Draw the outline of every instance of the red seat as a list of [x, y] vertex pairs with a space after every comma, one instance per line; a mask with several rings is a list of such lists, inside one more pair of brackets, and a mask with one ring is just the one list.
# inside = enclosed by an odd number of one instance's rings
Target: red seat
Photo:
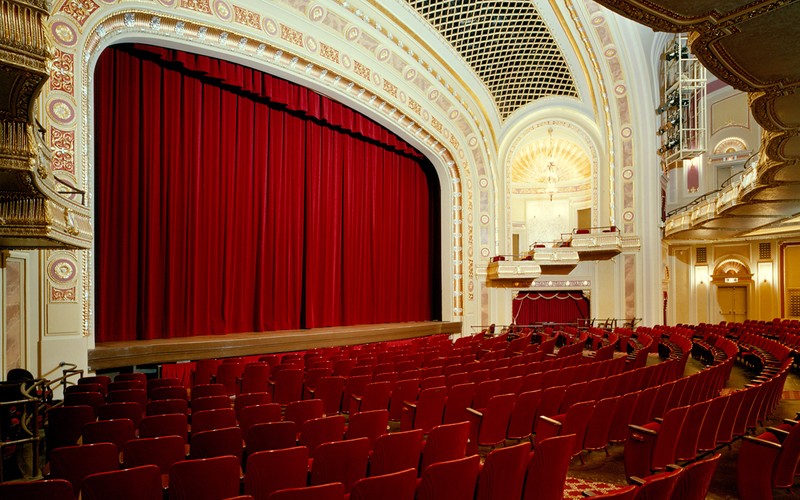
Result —
[[235, 398], [233, 407], [237, 414], [237, 419], [242, 409], [249, 406], [268, 404], [272, 403], [271, 395], [267, 392], [252, 392], [250, 393], [242, 393]]
[[150, 393], [149, 392], [151, 401], [173, 399], [177, 399], [188, 400], [188, 392], [184, 386], [168, 386], [164, 387], [154, 387]]
[[147, 380], [146, 387], [148, 398], [153, 399], [153, 394], [152, 394], [155, 389], [166, 387], [183, 387], [183, 386], [180, 380], [176, 378], [156, 378]]
[[276, 403], [271, 403], [267, 404], [259, 404], [242, 408], [238, 413], [238, 419], [239, 425], [245, 433], [251, 426], [259, 423], [274, 422], [281, 421], [282, 413], [281, 406]]
[[146, 388], [148, 381], [146, 374], [139, 372], [133, 372], [131, 373], [123, 373], [117, 374], [114, 378], [114, 382], [127, 381], [136, 381], [140, 383], [144, 388]]
[[420, 429], [427, 433], [435, 426], [441, 424], [442, 422], [447, 390], [446, 387], [435, 387], [423, 390], [419, 394], [419, 399], [415, 402], [405, 402], [403, 412], [401, 419], [401, 430]]
[[679, 469], [671, 472], [664, 472], [642, 478], [634, 477], [631, 481], [640, 486], [634, 499], [639, 500], [668, 500], [672, 498], [672, 494], [683, 470]]
[[252, 425], [248, 430], [245, 437], [248, 453], [254, 453], [259, 451], [289, 448], [297, 446], [297, 434], [298, 428], [294, 422], [288, 421], [283, 421], [279, 422], [271, 422]]
[[521, 498], [531, 447], [529, 441], [516, 445], [494, 450], [488, 454], [479, 474], [476, 495], [476, 500], [507, 499], [517, 499]]
[[389, 411], [389, 418], [393, 421], [398, 421], [401, 419], [404, 401], [416, 401], [418, 396], [420, 379], [416, 378], [399, 380], [395, 385], [390, 398]]
[[393, 383], [386, 381], [381, 382], [372, 382], [366, 385], [361, 395], [351, 395], [350, 406], [350, 415], [355, 414], [361, 411], [381, 410], [388, 409]]
[[190, 458], [195, 459], [202, 459], [230, 455], [235, 456], [240, 463], [242, 462], [243, 448], [243, 437], [242, 430], [237, 427], [229, 427], [192, 433], [190, 448]]
[[188, 428], [186, 415], [178, 413], [173, 414], [155, 415], [145, 417], [140, 421], [139, 434], [139, 438], [147, 438], [165, 436], [179, 436], [184, 444], [188, 441]]
[[71, 392], [64, 395], [64, 407], [83, 406], [91, 406], [96, 416], [98, 408], [106, 403], [105, 397], [99, 392]]
[[537, 447], [541, 441], [559, 435], [575, 435], [571, 452], [571, 457], [575, 456], [580, 454], [583, 448], [583, 443], [587, 427], [595, 405], [595, 401], [591, 401], [574, 404], [565, 414], [552, 417], [542, 417], [537, 427], [536, 438], [535, 443]]
[[609, 433], [616, 410], [617, 405], [621, 398], [618, 396], [599, 400], [594, 408], [585, 433], [583, 448], [590, 451], [603, 449], [607, 454], [607, 446], [609, 442]]
[[135, 431], [133, 423], [130, 419], [115, 419], [85, 423], [82, 432], [83, 444], [88, 444], [106, 442], [113, 443], [120, 452], [123, 444], [129, 440], [135, 438]]
[[202, 411], [218, 409], [231, 408], [231, 401], [228, 395], [217, 395], [215, 396], [207, 396], [193, 399], [191, 403], [192, 413], [194, 414]]
[[345, 439], [353, 439], [363, 437], [367, 437], [370, 442], [370, 450], [372, 450], [378, 438], [387, 433], [388, 421], [388, 409], [379, 410], [365, 411], [352, 415], [349, 420], [347, 427]]
[[[543, 390], [537, 411], [537, 419], [542, 416], [552, 416], [557, 415], [566, 389], [564, 386], [556, 386], [552, 387], [549, 387]], [[535, 420], [534, 427], [535, 429], [538, 423]]]
[[75, 496], [73, 490], [72, 484], [68, 481], [63, 479], [52, 479], [27, 482], [6, 482], [0, 483], [0, 497], [4, 500], [30, 500], [35, 499], [58, 500], [74, 500]]
[[412, 468], [393, 473], [368, 477], [358, 480], [353, 486], [350, 495], [350, 500], [414, 500], [416, 487], [416, 469]]
[[488, 402], [487, 407], [480, 411], [473, 408], [466, 409], [471, 428], [470, 435], [470, 454], [477, 453], [477, 446], [489, 446], [493, 447], [505, 441], [509, 420], [516, 398], [516, 394], [503, 394], [492, 397]]
[[91, 384], [96, 383], [101, 385], [102, 387], [101, 393], [106, 394], [107, 390], [108, 384], [111, 383], [111, 379], [109, 376], [101, 375], [97, 375], [95, 376], [81, 377], [78, 381], [78, 385], [85, 384]]
[[[145, 408], [146, 415], [154, 415], [176, 413], [180, 413], [188, 416], [188, 402], [184, 399], [165, 399], [163, 400], [156, 400], [148, 402]], [[156, 389], [157, 391], [162, 389]]]
[[234, 456], [221, 456], [212, 458], [192, 460], [187, 460], [175, 463], [170, 469], [168, 494], [170, 500], [217, 500], [239, 495], [240, 487], [240, 463]]
[[633, 410], [638, 397], [639, 392], [633, 392], [621, 396], [617, 404], [612, 421], [608, 436], [609, 442], [613, 443], [626, 441], [628, 432], [628, 427]]
[[268, 498], [268, 500], [342, 500], [344, 497], [344, 484], [336, 482], [314, 486], [285, 489], [273, 492]]
[[346, 378], [343, 391], [342, 407], [341, 411], [349, 411], [351, 398], [354, 396], [359, 397], [363, 395], [368, 384], [372, 382], [372, 374], [354, 375], [352, 369], [350, 375]]
[[64, 388], [64, 395], [76, 392], [100, 392], [101, 394], [105, 394], [105, 386], [98, 383], [85, 383], [81, 384], [71, 385]]
[[418, 469], [420, 461], [420, 456], [423, 446], [423, 431], [419, 429], [385, 434], [377, 439], [371, 459], [370, 470], [370, 475], [382, 475], [400, 471], [410, 468]]
[[170, 435], [164, 436], [134, 439], [129, 441], [123, 445], [123, 467], [127, 468], [145, 465], [154, 465], [158, 466], [162, 475], [167, 475], [171, 466], [175, 463], [186, 459], [184, 441], [178, 436]]
[[533, 432], [533, 425], [540, 399], [542, 394], [542, 390], [537, 390], [520, 393], [517, 397], [510, 416], [507, 432], [507, 438], [516, 440], [529, 439]]
[[192, 414], [191, 423], [192, 434], [209, 430], [231, 427], [237, 426], [235, 411], [231, 408], [221, 408], [201, 411]]
[[116, 500], [161, 500], [163, 496], [161, 473], [158, 467], [154, 465], [145, 465], [121, 470], [96, 473], [86, 477], [82, 483], [81, 500], [104, 500], [112, 498]]
[[473, 398], [472, 407], [479, 410], [485, 408], [492, 397], [500, 393], [501, 386], [501, 382], [495, 378], [491, 380], [485, 380], [477, 384], [474, 397]]
[[315, 387], [305, 389], [312, 397], [323, 401], [323, 411], [325, 415], [333, 415], [339, 413], [341, 409], [344, 386], [346, 378], [341, 376], [324, 376], [318, 380]]
[[205, 384], [196, 385], [192, 388], [191, 393], [191, 401], [193, 402], [197, 399], [204, 397], [226, 395], [225, 387], [221, 384], [203, 383]]
[[469, 422], [459, 422], [459, 423], [439, 425], [433, 428], [430, 432], [423, 448], [420, 472], [422, 472], [429, 466], [435, 463], [463, 458], [467, 452], [467, 448], [471, 427]]
[[311, 419], [305, 422], [301, 427], [299, 443], [309, 449], [309, 453], [312, 458], [315, 456], [315, 451], [319, 445], [326, 443], [340, 441], [343, 439], [346, 418], [342, 415], [334, 415], [330, 416]]
[[111, 392], [125, 390], [146, 390], [146, 384], [138, 380], [125, 380], [123, 381], [115, 381], [108, 384], [107, 389], [109, 393]]
[[115, 470], [119, 469], [119, 453], [116, 446], [111, 443], [98, 443], [85, 445], [61, 447], [50, 452], [50, 477], [54, 479], [65, 479], [72, 484], [76, 497], [84, 478], [95, 473]]
[[311, 468], [310, 479], [311, 486], [334, 482], [341, 482], [344, 486], [345, 492], [349, 492], [355, 482], [366, 476], [367, 465], [369, 458], [369, 441], [366, 437], [350, 440], [322, 444], [317, 448]]
[[301, 426], [308, 420], [315, 418], [320, 418], [324, 416], [324, 402], [319, 399], [313, 399], [311, 400], [297, 401], [289, 403], [286, 407], [286, 411], [283, 420], [295, 422], [299, 429], [303, 427]]
[[687, 461], [694, 460], [697, 455], [699, 443], [700, 433], [704, 424], [711, 401], [706, 401], [693, 404], [689, 408], [685, 418], [688, 425], [683, 425], [680, 430], [676, 447], [674, 461]]
[[95, 413], [91, 406], [73, 406], [71, 407], [58, 407], [50, 409], [47, 413], [48, 421], [48, 426], [46, 430], [46, 443], [48, 454], [55, 449], [64, 446], [71, 446], [76, 445], [81, 436], [82, 429], [84, 424], [95, 421]]
[[225, 388], [225, 393], [228, 395], [236, 395], [239, 391], [239, 382], [243, 375], [244, 371], [244, 363], [240, 362], [224, 362], [218, 367], [215, 379], [216, 383], [223, 385]]
[[244, 367], [241, 377], [240, 395], [255, 393], [266, 393], [269, 389], [269, 380], [270, 368], [268, 364], [264, 363], [246, 363]]
[[685, 467], [676, 484], [674, 489], [672, 498], [676, 500], [705, 500], [712, 478], [722, 455], [718, 453], [704, 460], [699, 460]]
[[271, 390], [273, 401], [282, 405], [301, 400], [303, 387], [303, 369], [290, 368], [283, 369], [274, 374], [274, 383], [271, 383]]
[[448, 388], [443, 420], [444, 424], [460, 422], [467, 420], [467, 416], [466, 409], [472, 405], [472, 401], [474, 397], [476, 385], [474, 382], [466, 382], [468, 383], [459, 384]]
[[138, 403], [130, 402], [123, 402], [121, 403], [110, 403], [100, 406], [97, 411], [98, 420], [107, 420], [125, 418], [130, 419], [137, 430], [142, 419], [143, 409]]
[[592, 492], [589, 492], [589, 496], [594, 499], [613, 500], [633, 500], [637, 493], [638, 488], [634, 485], [625, 487], [603, 494], [596, 494]]
[[674, 463], [678, 437], [689, 407], [680, 407], [668, 411], [664, 418], [662, 423], [652, 422], [643, 426], [629, 425], [629, 435], [624, 452], [624, 461], [626, 476], [646, 477], [655, 472], [664, 470], [668, 464]]
[[562, 500], [567, 471], [574, 447], [575, 435], [563, 435], [547, 439], [538, 444], [531, 455], [531, 459], [527, 471], [522, 500]]
[[661, 387], [657, 386], [655, 387], [651, 387], [640, 392], [636, 400], [630, 419], [630, 424], [642, 426], [652, 421], [652, 412], [655, 399]]
[[795, 473], [800, 462], [800, 425], [796, 424], [788, 430], [772, 428], [756, 437], [746, 436], [741, 446], [737, 463], [737, 482], [739, 494], [742, 500], [761, 499], [772, 499], [772, 488], [785, 488], [790, 489], [793, 485]]
[[107, 400], [109, 403], [122, 402], [135, 402], [140, 404], [143, 409], [147, 403], [147, 395], [144, 389], [111, 390], [111, 383], [109, 386], [109, 391], [107, 395]]
[[306, 486], [308, 473], [308, 460], [309, 456], [308, 449], [304, 445], [285, 449], [260, 451], [249, 455], [247, 461], [247, 469], [244, 479], [244, 492], [259, 500], [268, 498], [271, 493], [278, 490], [290, 488], [297, 488]]
[[476, 455], [437, 463], [424, 470], [417, 494], [417, 500], [474, 500], [475, 488], [480, 466], [480, 458]]
[[211, 378], [215, 376], [218, 368], [222, 363], [222, 361], [217, 359], [204, 359], [196, 361], [193, 373], [193, 392], [195, 387], [210, 384], [211, 382]]

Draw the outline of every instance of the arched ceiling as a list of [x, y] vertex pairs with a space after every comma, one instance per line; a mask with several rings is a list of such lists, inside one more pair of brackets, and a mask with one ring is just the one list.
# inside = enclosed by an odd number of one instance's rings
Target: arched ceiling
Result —
[[555, 169], [558, 180], [555, 186], [571, 185], [591, 180], [591, 160], [582, 147], [567, 139], [554, 137], [551, 145], [549, 138], [545, 136], [522, 147], [513, 158], [511, 179], [513, 183], [531, 185], [546, 185], [547, 164], [552, 160], [556, 167]]
[[515, 110], [542, 97], [551, 96], [578, 97], [578, 92], [572, 74], [559, 47], [532, 0], [481, 1], [467, 0], [406, 0], [409, 4], [441, 34], [469, 65], [483, 82], [491, 94], [502, 120], [508, 118]]

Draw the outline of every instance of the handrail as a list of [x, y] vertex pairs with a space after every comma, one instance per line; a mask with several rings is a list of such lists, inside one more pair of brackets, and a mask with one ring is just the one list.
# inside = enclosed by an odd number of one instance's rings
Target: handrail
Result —
[[66, 190], [62, 190], [58, 191], [59, 194], [66, 195], [73, 195], [78, 194], [81, 198], [81, 206], [85, 205], [85, 191], [78, 188], [68, 183], [56, 176], [53, 178], [60, 184], [70, 189]]
[[667, 213], [667, 217], [669, 217], [676, 214], [676, 213], [684, 211], [694, 206], [704, 202], [708, 200], [712, 195], [715, 195], [722, 191], [720, 189], [716, 189], [697, 198], [691, 202], [681, 207], [674, 209]]

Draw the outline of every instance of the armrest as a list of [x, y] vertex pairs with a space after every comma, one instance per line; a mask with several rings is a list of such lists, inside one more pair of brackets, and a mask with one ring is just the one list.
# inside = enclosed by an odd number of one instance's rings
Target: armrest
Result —
[[483, 417], [483, 413], [473, 408], [467, 406], [466, 411], [469, 413], [473, 415], [479, 417], [477, 418], [481, 418]]
[[[307, 386], [306, 390], [310, 395], [314, 396], [316, 392], [316, 388], [308, 387]], [[313, 399], [315, 398], [310, 398]]]
[[743, 439], [751, 443], [764, 446], [775, 449], [779, 450], [783, 447], [781, 445], [773, 442], [761, 439], [751, 436], [744, 436]]
[[546, 416], [541, 416], [539, 420], [544, 421], [550, 424], [558, 427], [562, 426], [562, 423], [556, 420]]
[[597, 493], [596, 493], [592, 491], [583, 491], [582, 493], [583, 497], [592, 497], [597, 496]]
[[788, 431], [774, 427], [767, 427], [766, 430], [767, 431], [772, 434], [776, 436], [781, 442], [789, 435], [789, 431]]
[[638, 486], [640, 486], [644, 485], [646, 481], [643, 479], [637, 476], [632, 476], [629, 478], [629, 482]]
[[361, 402], [362, 398], [363, 397], [358, 395], [352, 394], [351, 395], [351, 399], [355, 400], [356, 401]]
[[675, 464], [667, 464], [666, 466], [666, 470], [669, 471], [673, 471], [678, 470], [684, 468], [679, 465]]
[[416, 406], [416, 402], [404, 401], [403, 400], [403, 405], [411, 409], [412, 409], [416, 410], [417, 404]]
[[654, 417], [654, 419], [653, 420], [658, 423], [661, 424], [663, 423], [663, 417]]
[[799, 422], [797, 421], [799, 420], [786, 418], [786, 419], [783, 420], [784, 423], [792, 425], [795, 425]]
[[658, 432], [652, 429], [647, 428], [632, 424], [628, 424], [628, 428], [637, 432], [654, 436], [658, 436]]

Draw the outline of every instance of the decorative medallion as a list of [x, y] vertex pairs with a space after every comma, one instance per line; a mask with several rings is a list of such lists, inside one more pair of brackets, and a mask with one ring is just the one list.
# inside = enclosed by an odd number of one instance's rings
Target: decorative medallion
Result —
[[71, 103], [65, 99], [61, 98], [53, 98], [47, 106], [48, 115], [54, 122], [64, 125], [69, 125], [75, 120], [75, 112]]
[[411, 81], [416, 77], [417, 73], [414, 69], [409, 69], [404, 73], [404, 77], [406, 81]]
[[176, 3], [176, 0], [158, 0], [158, 2], [162, 5], [166, 7], [174, 7]]
[[405, 103], [407, 99], [407, 97], [404, 91], [400, 90], [398, 92], [398, 98], [401, 102]]
[[73, 18], [77, 22], [79, 26], [82, 26], [91, 14], [96, 11], [99, 7], [93, 0], [67, 0], [61, 7], [60, 12], [63, 12]]
[[386, 48], [381, 48], [378, 52], [378, 60], [382, 62], [384, 62], [389, 59], [390, 55], [390, 51]]
[[358, 27], [352, 26], [346, 30], [346, 39], [351, 42], [356, 40], [360, 35], [360, 31]]
[[478, 146], [479, 142], [477, 137], [474, 135], [473, 135], [468, 139], [468, 143], [467, 143], [470, 148], [474, 148]]
[[211, 14], [211, 8], [209, 4], [209, 0], [181, 0], [181, 7], [198, 12], [207, 14]]
[[485, 258], [489, 257], [490, 253], [490, 251], [488, 248], [484, 247], [485, 248], [481, 248], [481, 256]]
[[436, 88], [429, 93], [428, 97], [431, 101], [435, 101], [439, 96], [440, 95], [438, 90]]
[[52, 282], [60, 284], [68, 284], [76, 278], [77, 274], [77, 265], [70, 259], [62, 256], [51, 260], [51, 261], [47, 268], [48, 276]]
[[312, 37], [310, 36], [306, 36], [305, 41], [306, 48], [312, 53], [316, 53], [317, 49], [317, 44], [316, 40]]
[[485, 214], [481, 216], [480, 220], [482, 224], [489, 224], [490, 219], [488, 215]]
[[451, 120], [455, 120], [459, 118], [460, 114], [458, 110], [455, 109], [450, 112], [449, 117]]
[[75, 167], [74, 164], [74, 131], [63, 131], [51, 126], [50, 133], [50, 137], [52, 156], [51, 168], [55, 171], [65, 171], [74, 174]]
[[623, 219], [627, 222], [631, 222], [634, 218], [634, 214], [630, 211], [626, 211], [623, 215]]
[[625, 169], [623, 172], [623, 178], [627, 180], [628, 180], [632, 179], [633, 175], [633, 171], [630, 169]]
[[315, 22], [319, 22], [324, 18], [325, 14], [325, 9], [319, 5], [314, 5], [309, 11], [308, 15], [311, 20]]
[[488, 188], [489, 182], [487, 178], [483, 177], [481, 179], [480, 177], [479, 183], [480, 187], [484, 189]]
[[626, 89], [625, 85], [620, 84], [615, 86], [615, 93], [620, 96], [625, 94], [626, 90]]
[[77, 42], [78, 38], [77, 31], [68, 23], [64, 21], [55, 21], [51, 27], [51, 32], [56, 42], [61, 45], [68, 47], [74, 46]]
[[427, 110], [423, 109], [422, 116], [425, 121], [427, 121], [429, 118], [429, 113]]
[[278, 28], [277, 24], [274, 20], [269, 18], [264, 18], [264, 28], [267, 33], [272, 36], [276, 36], [278, 33]]
[[230, 21], [232, 18], [232, 11], [229, 5], [225, 1], [221, 0], [215, 0], [212, 4], [212, 9], [215, 15], [224, 21]]
[[74, 57], [72, 54], [64, 52], [54, 48], [54, 56], [52, 62], [52, 67], [50, 75], [50, 89], [63, 91], [67, 93], [72, 94], [74, 90], [74, 75], [73, 71]]
[[352, 66], [351, 65], [352, 61], [348, 55], [344, 54], [343, 56], [342, 54], [341, 62], [342, 66], [348, 69]]
[[608, 48], [604, 51], [604, 55], [608, 58], [612, 58], [616, 56], [617, 52], [615, 48], [611, 47], [612, 48]]
[[373, 83], [377, 86], [381, 86], [383, 81], [382, 77], [376, 72], [372, 72], [372, 79]]
[[627, 138], [631, 137], [632, 133], [632, 129], [629, 127], [625, 127], [621, 129], [621, 133], [622, 137]]

